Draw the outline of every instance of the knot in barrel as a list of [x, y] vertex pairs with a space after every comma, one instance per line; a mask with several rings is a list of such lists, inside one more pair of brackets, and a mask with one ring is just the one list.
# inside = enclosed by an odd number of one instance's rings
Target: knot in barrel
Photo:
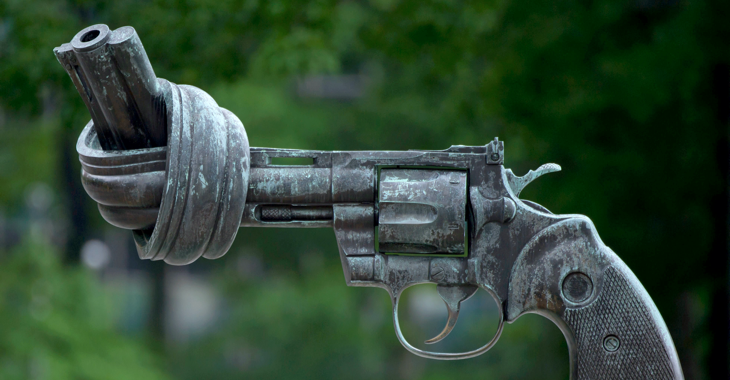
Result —
[[202, 256], [211, 259], [220, 257], [226, 253], [235, 238], [243, 212], [248, 185], [250, 162], [249, 144], [244, 127], [236, 116], [216, 103], [207, 93], [193, 86], [177, 85], [158, 78], [166, 107], [167, 147], [124, 150], [102, 150], [91, 121], [80, 135], [77, 147], [82, 165], [82, 182], [88, 194], [98, 203], [102, 216], [113, 225], [133, 230], [134, 239], [140, 258], [163, 261], [175, 265], [189, 264]]

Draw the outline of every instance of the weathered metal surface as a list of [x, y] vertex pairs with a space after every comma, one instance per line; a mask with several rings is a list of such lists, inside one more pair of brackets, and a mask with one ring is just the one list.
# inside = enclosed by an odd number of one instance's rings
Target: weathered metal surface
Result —
[[[285, 205], [277, 205], [254, 203], [247, 202], [244, 207], [242, 218], [240, 222], [240, 227], [266, 227], [289, 228], [333, 228], [334, 211], [332, 206], [307, 206]], [[290, 207], [293, 211], [291, 220], [275, 219], [265, 219], [262, 211], [266, 208], [277, 208], [280, 207]]]
[[378, 208], [379, 251], [385, 253], [454, 254], [465, 254], [466, 220], [466, 172], [425, 169], [383, 169], [380, 174]]
[[562, 282], [562, 289], [563, 297], [568, 301], [575, 304], [579, 304], [589, 299], [593, 292], [593, 283], [589, 276], [581, 272], [574, 272], [567, 275]]
[[226, 253], [234, 239], [243, 213], [249, 176], [249, 148], [246, 134], [239, 120], [230, 112], [219, 107], [211, 97], [195, 87], [170, 85], [170, 95], [167, 101], [169, 133], [167, 163], [167, 181], [154, 230], [135, 230], [134, 235], [140, 257], [148, 259], [161, 260], [178, 265], [187, 264], [202, 256], [209, 258], [219, 257]]
[[333, 217], [333, 210], [331, 206], [303, 206], [281, 205], [266, 205], [261, 207], [261, 220], [268, 222], [279, 222], [317, 220], [331, 220]]
[[145, 229], [153, 227], [157, 219], [157, 212], [162, 199], [163, 187], [166, 180], [165, 164], [166, 148], [162, 147], [147, 149], [120, 151], [106, 151], [101, 149], [95, 130], [90, 122], [82, 132], [77, 143], [77, 149], [82, 167], [82, 184], [89, 196], [97, 202], [103, 217], [111, 224], [124, 229]]
[[[528, 312], [543, 315], [560, 327], [568, 341], [572, 379], [684, 378], [671, 337], [650, 297], [619, 257], [603, 244], [589, 219], [580, 215], [554, 215], [544, 207], [518, 197], [523, 188], [540, 175], [561, 169], [550, 163], [520, 178], [504, 166], [505, 144], [496, 139], [483, 146], [454, 146], [442, 151], [314, 151], [250, 147], [240, 121], [201, 90], [188, 86], [179, 86], [155, 77], [133, 29], [110, 30], [95, 25], [55, 51], [92, 113], [92, 122], [84, 129], [77, 145], [82, 165], [82, 181], [89, 195], [98, 202], [102, 215], [114, 225], [133, 230], [141, 258], [162, 259], [174, 264], [186, 264], [200, 257], [215, 258], [227, 252], [238, 227], [334, 228], [347, 285], [385, 288], [391, 298], [396, 336], [407, 350], [423, 357], [450, 360], [478, 356], [495, 345], [505, 322], [512, 322]], [[448, 320], [443, 332], [428, 342], [444, 339], [457, 322], [459, 307], [478, 287], [488, 292], [498, 304], [500, 321], [494, 338], [480, 349], [459, 353], [428, 352], [410, 345], [400, 330], [398, 307], [404, 288], [424, 283], [435, 283], [447, 306]], [[310, 165], [275, 165], [273, 157], [311, 158]], [[158, 131], [166, 131], [166, 146], [154, 147]], [[110, 150], [139, 145], [140, 150]], [[380, 253], [394, 250], [409, 256]], [[96, 29], [94, 37], [83, 37]]]
[[374, 228], [375, 222], [374, 209], [372, 205], [350, 204], [337, 204], [333, 206], [334, 214], [334, 229], [340, 250], [347, 256], [375, 255], [374, 246], [375, 233]]
[[139, 38], [133, 28], [125, 27], [112, 31], [105, 25], [100, 24], [87, 27], [75, 35], [71, 42], [54, 49], [55, 54], [72, 79], [78, 91], [91, 113], [94, 127], [98, 135], [101, 146], [106, 150], [122, 150], [165, 146], [167, 137], [165, 104], [159, 84]]
[[501, 140], [500, 142], [496, 137], [491, 143], [487, 144], [486, 155], [486, 160], [487, 164], [494, 165], [502, 165], [504, 162], [504, 144]]
[[510, 188], [517, 197], [528, 184], [544, 174], [560, 171], [561, 167], [559, 165], [552, 163], [542, 165], [535, 171], [531, 170], [525, 175], [521, 177], [515, 176], [511, 169], [507, 169], [505, 170]]
[[135, 241], [141, 258], [165, 261], [172, 264], [188, 264], [201, 256], [215, 258], [225, 254], [234, 239], [242, 217], [248, 188], [250, 157], [247, 137], [240, 121], [230, 112], [219, 107], [208, 94], [192, 86], [179, 86], [156, 77], [139, 38], [133, 28], [125, 27], [112, 31], [105, 25], [94, 25], [79, 32], [72, 41], [53, 50], [59, 61], [68, 72], [92, 115], [92, 120], [80, 137], [77, 146], [82, 164], [82, 182], [89, 195], [98, 202], [101, 215], [113, 225], [134, 230]]
[[331, 168], [314, 168], [294, 166], [292, 167], [280, 167], [254, 168], [251, 172], [249, 188], [246, 202], [259, 203], [302, 204], [310, 204], [331, 203], [332, 197], [332, 188], [330, 180]]

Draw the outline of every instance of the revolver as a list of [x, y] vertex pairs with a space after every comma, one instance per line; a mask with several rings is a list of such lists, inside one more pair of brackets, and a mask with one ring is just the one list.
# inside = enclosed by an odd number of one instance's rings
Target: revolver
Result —
[[[557, 324], [568, 343], [571, 379], [684, 379], [672, 339], [656, 306], [632, 271], [601, 240], [591, 220], [581, 215], [556, 215], [535, 202], [518, 198], [523, 189], [541, 175], [561, 170], [557, 164], [546, 164], [520, 177], [504, 167], [505, 147], [497, 138], [483, 146], [455, 146], [439, 151], [325, 151], [250, 147], [242, 122], [199, 88], [176, 84], [156, 77], [138, 35], [131, 26], [112, 30], [102, 24], [87, 27], [54, 51], [91, 113], [91, 120], [82, 131], [76, 146], [82, 166], [82, 183], [89, 196], [98, 203], [99, 212], [110, 224], [131, 231], [141, 259], [162, 260], [173, 265], [186, 265], [201, 257], [220, 258], [230, 248], [239, 227], [333, 228], [347, 286], [383, 287], [391, 298], [395, 334], [406, 350], [423, 357], [446, 360], [473, 358], [496, 345], [505, 321], [511, 323], [525, 313], [537, 313]], [[456, 354], [417, 349], [403, 337], [398, 316], [399, 301], [405, 288], [424, 283], [434, 283], [447, 308], [448, 320], [442, 332], [425, 343], [442, 341], [456, 325], [461, 304], [481, 288], [493, 297], [499, 307], [499, 324], [495, 336], [484, 347]], [[309, 158], [309, 165], [278, 165], [272, 162], [279, 158]]]

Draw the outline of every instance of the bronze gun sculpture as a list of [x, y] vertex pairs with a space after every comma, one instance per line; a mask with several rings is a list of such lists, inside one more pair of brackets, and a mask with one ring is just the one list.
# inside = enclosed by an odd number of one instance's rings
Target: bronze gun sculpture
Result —
[[[505, 321], [512, 322], [525, 313], [537, 313], [556, 323], [568, 341], [572, 379], [683, 379], [683, 375], [672, 339], [658, 310], [636, 277], [617, 255], [601, 241], [591, 221], [583, 215], [556, 215], [538, 204], [518, 197], [522, 189], [540, 175], [560, 170], [557, 164], [547, 164], [520, 177], [504, 167], [505, 145], [496, 138], [484, 146], [454, 146], [442, 151], [317, 151], [250, 147], [241, 121], [197, 87], [177, 85], [156, 77], [134, 28], [124, 27], [112, 31], [105, 25], [94, 25], [79, 32], [72, 41], [53, 50], [87, 105], [92, 118], [79, 137], [77, 148], [81, 160], [83, 185], [109, 223], [132, 231], [140, 257], [182, 266], [202, 257], [213, 259], [226, 254], [239, 227], [334, 228], [347, 286], [381, 287], [390, 293], [396, 336], [408, 351], [424, 357], [445, 360], [471, 358], [488, 351], [498, 340]], [[447, 336], [457, 321], [461, 303], [482, 288], [496, 300], [500, 310], [499, 326], [493, 339], [482, 348], [462, 353], [429, 352], [412, 346], [402, 335], [398, 318], [399, 299], [404, 289], [420, 283], [435, 283], [447, 307], [449, 321], [441, 333], [426, 343], [438, 342]], [[276, 157], [310, 158], [312, 165], [285, 166], [271, 164]]]

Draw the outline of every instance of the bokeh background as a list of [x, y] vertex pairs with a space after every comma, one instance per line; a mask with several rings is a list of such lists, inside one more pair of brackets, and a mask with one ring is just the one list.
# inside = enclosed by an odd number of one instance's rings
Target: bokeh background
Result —
[[[334, 150], [375, 149], [443, 149], [453, 144], [484, 145], [498, 135], [506, 144], [506, 164], [520, 174], [549, 161], [561, 164], [564, 171], [541, 178], [522, 193], [556, 213], [582, 213], [592, 218], [603, 240], [634, 270], [663, 314], [678, 350], [687, 379], [728, 379], [728, 122], [730, 114], [730, 3], [720, 0], [561, 0], [546, 2], [519, 0], [458, 1], [454, 0], [287, 1], [279, 0], [117, 0], [1, 0], [0, 5], [0, 379], [567, 379], [567, 346], [558, 328], [544, 318], [530, 314], [507, 326], [498, 346], [483, 356], [460, 362], [431, 361], [408, 354], [395, 340], [386, 292], [345, 286], [334, 236], [330, 230], [241, 229], [234, 247], [224, 258], [179, 268], [137, 259], [130, 234], [107, 225], [81, 187], [75, 141], [90, 115], [52, 51], [88, 25], [135, 26], [159, 78], [203, 88], [243, 121], [253, 146]], [[438, 349], [471, 349], [491, 338], [496, 322], [494, 301], [483, 295], [469, 301], [455, 332]], [[406, 293], [406, 336], [417, 342], [439, 332], [447, 314], [433, 287], [425, 286]]]

